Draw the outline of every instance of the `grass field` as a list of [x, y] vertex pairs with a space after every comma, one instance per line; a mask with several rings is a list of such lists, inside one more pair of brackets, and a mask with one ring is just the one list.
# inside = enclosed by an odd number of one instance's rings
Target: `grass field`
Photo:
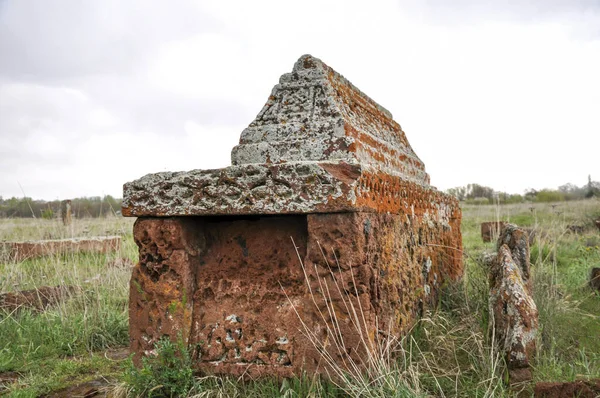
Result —
[[[505, 220], [536, 229], [538, 238], [531, 251], [534, 297], [541, 316], [533, 381], [564, 381], [600, 377], [600, 295], [593, 293], [587, 285], [591, 267], [600, 265], [600, 234], [591, 221], [600, 216], [600, 200], [554, 203], [495, 206], [463, 206], [462, 228], [466, 274], [460, 283], [446, 287], [445, 297], [436, 312], [427, 314], [398, 345], [399, 360], [374, 362], [367, 377], [351, 376], [338, 386], [308, 378], [279, 382], [271, 380], [242, 383], [230, 379], [196, 378], [186, 386], [190, 396], [285, 397], [324, 396], [406, 397], [453, 396], [474, 397], [509, 396], [515, 394], [506, 387], [502, 355], [496, 348], [489, 330], [487, 270], [480, 260], [482, 252], [494, 250], [495, 243], [482, 243], [479, 224], [484, 221]], [[128, 345], [128, 287], [130, 268], [110, 265], [120, 258], [136, 259], [137, 251], [131, 235], [133, 219], [114, 218], [74, 220], [72, 227], [63, 227], [58, 220], [0, 219], [0, 242], [4, 241], [109, 235], [123, 236], [121, 252], [103, 255], [79, 254], [45, 257], [14, 263], [0, 256], [0, 293], [62, 285], [76, 286], [80, 289], [58, 305], [41, 312], [25, 309], [0, 312], [0, 394], [12, 397], [36, 397], [68, 386], [102, 378], [110, 382], [113, 396], [133, 395], [131, 388], [137, 382], [157, 382], [130, 367], [128, 359], [118, 359], [110, 353]], [[569, 233], [566, 226], [575, 224], [586, 226], [582, 233]], [[3, 381], [3, 375], [12, 375], [11, 381]], [[179, 366], [184, 370], [189, 364], [184, 361]], [[173, 360], [184, 360], [181, 355]]]

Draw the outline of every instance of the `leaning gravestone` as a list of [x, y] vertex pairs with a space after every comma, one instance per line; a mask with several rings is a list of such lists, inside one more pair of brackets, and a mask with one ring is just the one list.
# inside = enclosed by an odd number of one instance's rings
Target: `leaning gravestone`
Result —
[[133, 228], [140, 255], [130, 283], [130, 337], [135, 359], [152, 352], [153, 345], [160, 337], [183, 338], [192, 350], [196, 368], [205, 372], [252, 376], [271, 375], [287, 377], [302, 372], [324, 372], [324, 354], [340, 364], [361, 361], [369, 348], [391, 336], [398, 337], [409, 328], [424, 309], [436, 304], [443, 281], [462, 276], [461, 212], [455, 199], [429, 186], [429, 175], [391, 114], [318, 59], [306, 54], [298, 60], [291, 73], [283, 75], [255, 120], [242, 132], [239, 145], [232, 150], [232, 165], [222, 169], [150, 174], [124, 185], [123, 215], [139, 217]]

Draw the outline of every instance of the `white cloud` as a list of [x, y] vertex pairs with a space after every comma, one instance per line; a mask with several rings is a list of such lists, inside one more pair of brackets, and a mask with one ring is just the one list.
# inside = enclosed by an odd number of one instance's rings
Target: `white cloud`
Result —
[[220, 167], [229, 164], [229, 153], [243, 129], [259, 112], [280, 75], [290, 71], [297, 57], [307, 52], [319, 57], [392, 112], [431, 175], [433, 184], [443, 189], [475, 182], [516, 193], [530, 187], [555, 187], [568, 181], [583, 185], [588, 174], [599, 180], [600, 172], [597, 150], [600, 146], [600, 76], [600, 9], [595, 2], [557, 0], [500, 5], [464, 0], [449, 6], [447, 2], [382, 1], [378, 2], [306, 0], [303, 4], [275, 1], [137, 1], [108, 0], [101, 5], [68, 0], [36, 2], [20, 0], [0, 4], [0, 53], [6, 55], [0, 65], [0, 196], [21, 195], [17, 180], [30, 196], [48, 198], [108, 194], [120, 196], [122, 183], [150, 172]]

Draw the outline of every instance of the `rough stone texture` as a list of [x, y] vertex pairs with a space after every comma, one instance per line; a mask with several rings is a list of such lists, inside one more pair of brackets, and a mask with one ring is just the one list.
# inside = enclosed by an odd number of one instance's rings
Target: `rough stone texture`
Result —
[[534, 391], [534, 397], [539, 398], [596, 398], [600, 397], [600, 380], [577, 380], [579, 381], [567, 382], [540, 382], [536, 383]]
[[5, 255], [11, 261], [19, 262], [27, 259], [49, 255], [59, 255], [69, 253], [84, 252], [107, 253], [119, 250], [121, 246], [121, 236], [99, 236], [101, 237], [52, 240], [29, 241], [21, 242], [5, 242], [2, 244]]
[[[461, 212], [456, 199], [431, 187], [423, 164], [413, 152], [402, 130], [389, 113], [316, 58], [304, 55], [296, 64], [292, 73], [284, 75], [261, 112], [242, 134], [239, 145], [232, 150], [232, 166], [223, 169], [151, 174], [124, 185], [123, 215], [139, 217], [134, 226], [134, 237], [140, 251], [140, 263], [134, 268], [130, 290], [130, 343], [136, 361], [153, 350], [154, 343], [163, 336], [182, 337], [193, 350], [195, 365], [203, 372], [253, 376], [271, 375], [286, 377], [306, 371], [326, 372], [321, 353], [305, 335], [309, 335], [341, 365], [351, 359], [360, 364], [366, 353], [365, 340], [374, 344], [382, 338], [400, 337], [423, 310], [436, 304], [441, 284], [462, 274]], [[361, 314], [358, 325], [351, 304]]]
[[301, 161], [341, 160], [350, 163], [359, 163], [377, 170], [425, 185], [429, 183], [429, 178], [422, 163], [411, 148], [401, 127], [394, 121], [390, 113], [359, 90], [343, 77], [319, 60], [310, 56], [303, 56], [296, 63], [292, 72], [281, 77], [279, 84], [274, 87], [267, 102], [255, 120], [242, 133], [239, 145], [232, 150], [232, 164], [237, 165], [256, 163], [279, 163]]
[[[453, 249], [461, 244], [452, 230], [441, 224], [431, 225], [398, 215], [353, 212], [349, 213], [224, 218], [210, 217], [168, 218], [143, 218], [136, 220], [134, 236], [141, 253], [141, 262], [135, 268], [131, 286], [130, 323], [132, 350], [138, 354], [151, 350], [154, 342], [163, 335], [182, 335], [195, 350], [194, 357], [198, 367], [206, 372], [253, 376], [272, 374], [284, 377], [317, 370], [321, 357], [312, 343], [304, 337], [305, 330], [297, 314], [320, 339], [333, 338], [324, 331], [324, 324], [333, 322], [332, 318], [322, 319], [318, 310], [327, 313], [323, 299], [317, 292], [324, 290], [319, 281], [328, 287], [347, 350], [344, 354], [333, 353], [341, 362], [346, 354], [359, 363], [364, 350], [360, 337], [361, 331], [374, 340], [376, 328], [396, 336], [411, 326], [423, 309], [436, 305], [441, 284], [449, 278], [455, 279], [461, 275], [461, 253]], [[366, 324], [358, 328], [351, 324], [352, 314], [344, 303], [351, 302], [363, 309]], [[309, 288], [301, 264], [305, 265], [310, 284]], [[317, 295], [316, 306], [310, 294], [311, 289]], [[163, 239], [167, 228], [169, 240]], [[299, 250], [296, 254], [291, 238]], [[429, 243], [444, 245], [442, 249]], [[331, 273], [325, 261], [333, 268]]]
[[496, 337], [501, 347], [506, 354], [506, 359], [510, 382], [514, 384], [532, 379], [530, 362], [535, 353], [535, 338], [538, 327], [538, 315], [537, 308], [531, 294], [531, 284], [529, 280], [529, 247], [526, 233], [509, 224], [504, 230], [498, 241], [498, 256], [492, 266], [490, 274], [490, 310], [493, 316]]
[[589, 283], [591, 288], [600, 292], [600, 267], [595, 267], [591, 269], [590, 275], [590, 279]]
[[424, 208], [431, 213], [452, 212], [458, 206], [454, 199], [431, 188], [424, 166], [410, 146], [403, 131], [388, 112], [319, 60], [306, 54], [297, 62], [292, 73], [284, 75], [275, 87], [264, 108], [241, 136], [239, 145], [232, 150], [232, 166], [223, 169], [151, 174], [124, 185], [123, 214], [127, 216], [177, 216], [231, 214], [268, 214], [361, 211], [410, 211], [412, 206], [422, 199]]
[[491, 222], [485, 222], [481, 223], [481, 234], [483, 242], [490, 242], [496, 239], [499, 235], [501, 230], [507, 223], [503, 221], [493, 221]]
[[297, 163], [233, 166], [216, 170], [196, 170], [188, 172], [167, 172], [148, 175], [138, 180], [125, 184], [124, 191], [123, 216], [170, 216], [217, 215], [324, 213], [350, 211], [413, 212], [429, 213], [430, 217], [449, 219], [459, 212], [457, 201], [451, 196], [443, 194], [429, 186], [423, 186], [398, 176], [382, 173], [365, 166], [338, 162], [308, 163]]
[[512, 224], [506, 223], [502, 229], [498, 238], [497, 244], [497, 248], [499, 251], [504, 244], [510, 249], [512, 259], [520, 269], [522, 278], [530, 295], [532, 292], [532, 288], [530, 278], [530, 270], [531, 266], [530, 261], [530, 256], [529, 235], [527, 231]]
[[194, 221], [190, 219], [179, 218], [175, 219], [137, 219], [134, 225], [134, 239], [139, 248], [140, 261], [133, 270], [130, 285], [129, 315], [130, 319], [130, 344], [132, 352], [148, 354], [153, 348], [154, 343], [165, 335], [184, 338], [187, 342], [191, 325], [192, 313], [192, 298], [196, 288], [196, 273], [200, 267], [199, 255], [205, 247], [203, 236], [195, 233]]
[[26, 308], [38, 311], [43, 311], [49, 307], [57, 304], [68, 298], [81, 290], [77, 287], [73, 286], [43, 286], [36, 289], [14, 292], [4, 293], [0, 294], [0, 310], [11, 312]]

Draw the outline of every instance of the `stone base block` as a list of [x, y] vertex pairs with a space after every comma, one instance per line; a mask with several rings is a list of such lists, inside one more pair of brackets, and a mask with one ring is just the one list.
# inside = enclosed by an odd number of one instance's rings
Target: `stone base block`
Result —
[[131, 281], [130, 312], [131, 347], [137, 359], [152, 350], [155, 342], [164, 335], [184, 339], [192, 350], [196, 368], [206, 373], [254, 376], [270, 375], [288, 377], [303, 371], [324, 373], [328, 365], [323, 359], [323, 351], [342, 366], [350, 361], [360, 364], [370, 346], [390, 338], [398, 338], [411, 326], [423, 310], [436, 305], [444, 280], [458, 278], [462, 273], [462, 253], [459, 218], [445, 224], [401, 215], [356, 212], [344, 213], [266, 216], [139, 218], [134, 227], [135, 240], [140, 249], [140, 261], [135, 267]]

